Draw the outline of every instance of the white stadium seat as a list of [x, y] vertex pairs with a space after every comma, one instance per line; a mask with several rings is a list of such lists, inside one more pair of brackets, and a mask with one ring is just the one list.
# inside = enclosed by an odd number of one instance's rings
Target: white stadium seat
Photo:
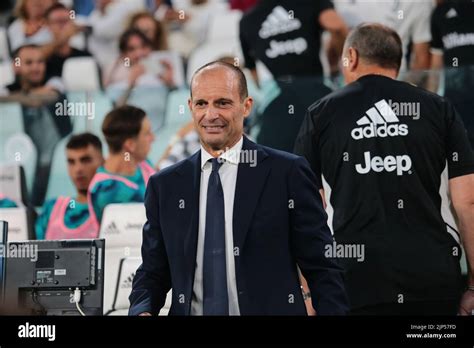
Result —
[[19, 207], [15, 208], [0, 208], [0, 220], [8, 221], [8, 234], [7, 241], [16, 241], [29, 240], [28, 224], [28, 220], [27, 209], [24, 207]]
[[23, 117], [22, 106], [18, 103], [10, 102], [6, 103], [0, 102], [0, 137], [4, 138], [15, 133], [24, 132]]
[[74, 186], [68, 174], [67, 165], [67, 161], [65, 152], [66, 148], [66, 144], [69, 139], [68, 137], [61, 140], [56, 144], [53, 155], [48, 181], [46, 196], [46, 200], [60, 196], [73, 196], [76, 194]]
[[98, 67], [93, 57], [75, 57], [73, 58], [68, 58], [64, 63], [62, 74], [62, 78], [66, 88], [70, 92], [74, 91], [89, 92], [100, 90], [100, 83]]
[[23, 166], [25, 173], [27, 187], [30, 193], [31, 192], [36, 168], [37, 154], [37, 150], [30, 137], [24, 133], [17, 133], [7, 136], [3, 136], [0, 131], [0, 163], [5, 165], [10, 164]]
[[0, 27], [0, 61], [1, 61], [5, 62], [10, 60], [8, 45], [7, 32], [5, 28], [4, 27]]
[[109, 312], [112, 308], [119, 271], [120, 260], [125, 257], [140, 257], [141, 253], [142, 233], [142, 228], [146, 220], [145, 209], [143, 203], [128, 203], [124, 204], [111, 204], [106, 206], [103, 214], [100, 231], [100, 238], [105, 238], [105, 274], [104, 297], [104, 313]]
[[240, 66], [243, 66], [244, 61], [239, 41], [238, 40], [224, 40], [209, 42], [207, 42], [196, 48], [191, 54], [189, 58], [187, 70], [187, 82], [189, 86], [193, 74], [196, 70], [205, 64], [223, 57], [224, 56], [228, 56], [238, 58]]
[[158, 131], [156, 139], [152, 144], [152, 145], [149, 157], [155, 163], [160, 160], [163, 154], [170, 142], [172, 138], [182, 126], [191, 121], [191, 117], [187, 102], [190, 93], [188, 88], [184, 89], [180, 89], [170, 92], [167, 99], [166, 111], [165, 115], [164, 126]]
[[4, 87], [12, 83], [13, 83], [15, 78], [13, 69], [10, 61], [1, 61], [0, 59], [0, 88]]
[[239, 36], [239, 23], [242, 17], [242, 12], [237, 10], [231, 11], [225, 11], [216, 13], [212, 16], [206, 39], [206, 42], [211, 42], [225, 40], [238, 40]]

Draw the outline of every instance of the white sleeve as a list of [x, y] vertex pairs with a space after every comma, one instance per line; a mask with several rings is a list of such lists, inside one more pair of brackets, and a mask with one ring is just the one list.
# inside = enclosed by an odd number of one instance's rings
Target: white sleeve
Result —
[[45, 85], [51, 87], [60, 93], [64, 93], [65, 91], [65, 87], [63, 82], [61, 78], [57, 77], [53, 77], [47, 81]]
[[89, 18], [90, 24], [93, 29], [93, 35], [97, 37], [104, 38], [114, 39], [120, 36], [120, 35], [126, 28], [128, 17], [135, 12], [139, 10], [136, 3], [121, 1], [122, 2], [113, 3], [109, 5], [104, 16], [100, 15], [97, 10], [92, 13]]
[[5, 87], [0, 87], [0, 96], [3, 97], [8, 96], [10, 94], [9, 90]]
[[431, 42], [431, 30], [430, 25], [431, 13], [433, 12], [434, 6], [433, 2], [430, 0], [420, 1], [414, 2], [411, 11], [414, 12], [410, 14], [413, 19], [413, 23], [411, 37], [414, 44], [422, 43]]

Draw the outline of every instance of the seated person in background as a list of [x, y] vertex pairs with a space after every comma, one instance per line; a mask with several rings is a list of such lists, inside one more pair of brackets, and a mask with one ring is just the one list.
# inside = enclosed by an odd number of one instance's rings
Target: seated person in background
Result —
[[36, 206], [42, 205], [46, 190], [46, 186], [54, 147], [60, 139], [70, 133], [72, 129], [71, 119], [65, 114], [58, 115], [56, 103], [66, 97], [62, 94], [64, 88], [60, 78], [56, 77], [46, 81], [45, 77], [46, 65], [40, 47], [35, 45], [26, 45], [17, 49], [14, 56], [13, 65], [16, 77], [15, 82], [0, 91], [0, 102], [20, 102], [23, 107], [23, 121], [25, 132], [32, 140], [37, 150], [37, 165], [32, 197], [32, 204]]
[[136, 29], [140, 31], [149, 39], [151, 43], [151, 47], [153, 51], [157, 51], [168, 50], [168, 45], [167, 34], [166, 29], [163, 23], [154, 18], [150, 13], [146, 12], [138, 12], [132, 16], [128, 29]]
[[13, 102], [18, 102], [27, 107], [39, 107], [47, 104], [56, 101], [64, 90], [64, 86], [59, 78], [53, 78], [46, 80], [45, 74], [46, 66], [42, 51], [39, 46], [31, 44], [19, 47], [13, 55], [13, 67], [15, 74], [15, 82], [0, 90], [0, 101]]
[[52, 38], [51, 34], [45, 25], [44, 15], [47, 9], [57, 1], [55, 0], [18, 0], [16, 3], [15, 11], [16, 20], [12, 22], [8, 28], [8, 38], [11, 50], [14, 51], [20, 47], [27, 44], [33, 44], [42, 45], [50, 42]]
[[193, 121], [191, 121], [183, 126], [171, 140], [165, 152], [159, 161], [157, 165], [157, 169], [160, 170], [165, 168], [187, 158], [193, 154], [200, 149], [200, 143], [198, 135], [194, 127]]
[[61, 196], [48, 201], [43, 205], [42, 213], [38, 218], [35, 225], [36, 235], [37, 239], [46, 239], [50, 240], [65, 239], [96, 238], [98, 234], [98, 227], [90, 215], [87, 199], [87, 189], [99, 166], [103, 164], [102, 147], [100, 139], [96, 136], [90, 133], [75, 134], [70, 138], [66, 146], [66, 152], [68, 171], [70, 177], [76, 189], [77, 193], [75, 198]]
[[116, 59], [119, 54], [117, 49], [119, 36], [127, 28], [127, 21], [131, 14], [143, 9], [143, 1], [138, 1], [94, 0], [95, 8], [89, 16], [88, 21], [92, 29], [92, 33], [89, 39], [88, 46], [90, 51], [94, 56], [102, 69], [105, 69], [110, 63]]
[[75, 48], [70, 45], [70, 39], [75, 35], [79, 33], [82, 29], [74, 23], [70, 16], [70, 10], [60, 3], [57, 3], [49, 8], [45, 14], [47, 26], [53, 37], [53, 42], [42, 47], [44, 55], [46, 59], [46, 74], [47, 78], [55, 76], [62, 76], [62, 71], [65, 60], [72, 57], [79, 57], [90, 56], [89, 52]]
[[4, 195], [5, 194], [0, 193], [0, 209], [3, 208], [14, 208], [18, 207], [18, 206], [15, 202]]
[[146, 159], [154, 138], [151, 128], [150, 121], [143, 110], [132, 106], [123, 106], [113, 110], [107, 114], [102, 125], [102, 130], [109, 148], [109, 154], [103, 166], [99, 167], [89, 187], [89, 203], [92, 208], [91, 213], [99, 225], [102, 218], [103, 210], [107, 204], [114, 203], [143, 202], [147, 182], [149, 178], [155, 171], [150, 163]]
[[146, 86], [153, 87], [165, 85], [171, 87], [173, 86], [173, 73], [171, 64], [165, 61], [161, 61], [163, 70], [161, 73], [154, 74], [152, 67], [145, 66], [144, 61], [152, 51], [152, 43], [140, 30], [134, 29], [129, 29], [122, 34], [119, 41], [120, 57], [111, 65], [106, 69], [103, 80], [105, 88], [114, 85], [120, 85], [129, 89], [129, 91], [136, 86]]

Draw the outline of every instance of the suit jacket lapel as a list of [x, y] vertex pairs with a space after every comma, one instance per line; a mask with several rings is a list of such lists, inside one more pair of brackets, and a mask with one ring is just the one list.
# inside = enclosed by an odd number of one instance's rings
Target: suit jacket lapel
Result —
[[[247, 159], [247, 161], [239, 163], [235, 192], [233, 218], [233, 230], [234, 248], [238, 248], [240, 254], [242, 250], [245, 242], [247, 231], [261, 193], [270, 170], [270, 165], [269, 161], [263, 162], [268, 155], [263, 148], [250, 141], [244, 136], [241, 159]], [[252, 163], [248, 159], [254, 158], [250, 156], [256, 156], [256, 163]]]

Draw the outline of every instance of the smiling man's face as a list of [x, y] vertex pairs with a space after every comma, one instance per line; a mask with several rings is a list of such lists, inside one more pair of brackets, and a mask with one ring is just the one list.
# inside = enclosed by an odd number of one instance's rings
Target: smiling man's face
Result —
[[250, 114], [253, 101], [250, 97], [242, 99], [239, 93], [239, 80], [236, 73], [227, 67], [215, 64], [203, 69], [194, 78], [192, 82], [192, 96], [188, 102], [194, 122], [195, 128], [199, 135], [201, 143], [206, 150], [213, 155], [218, 155], [220, 151], [224, 151], [237, 143], [243, 134], [243, 128], [244, 118]]

